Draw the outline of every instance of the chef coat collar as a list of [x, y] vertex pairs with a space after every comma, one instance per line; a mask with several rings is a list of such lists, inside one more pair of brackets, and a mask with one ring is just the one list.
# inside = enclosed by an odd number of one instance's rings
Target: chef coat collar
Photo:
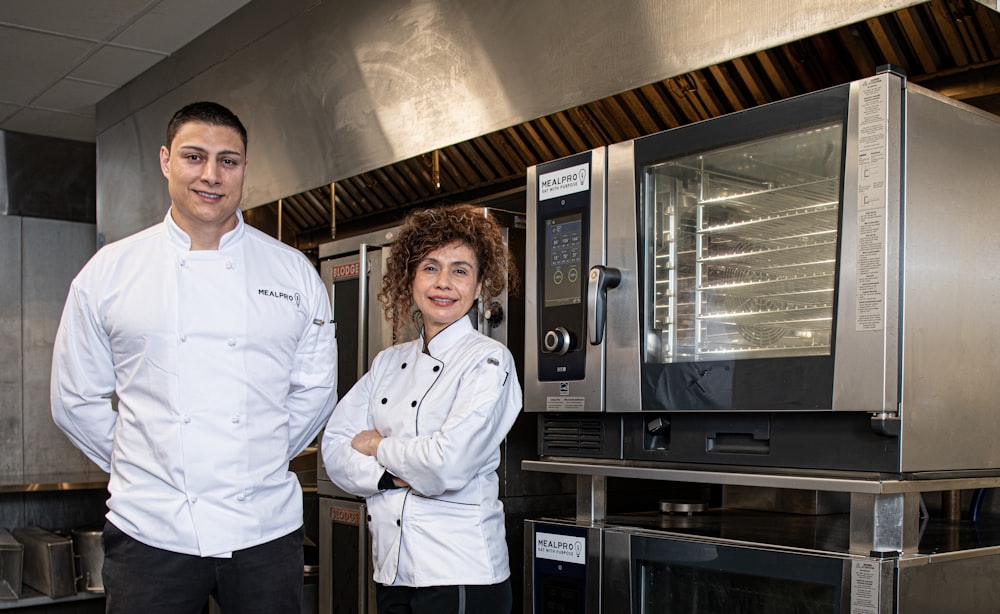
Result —
[[[171, 215], [171, 209], [168, 209], [164, 219], [170, 240], [175, 246], [186, 250], [190, 250], [191, 242], [189, 235], [176, 224]], [[222, 236], [220, 239], [218, 250], [222, 250], [233, 245], [244, 235], [245, 229], [245, 225], [241, 211], [238, 208], [235, 213], [238, 221], [236, 227]]]
[[[466, 314], [439, 332], [432, 338], [427, 346], [428, 353], [433, 357], [446, 350], [457, 342], [473, 329], [472, 323]], [[422, 341], [425, 333], [422, 329], [421, 334]]]

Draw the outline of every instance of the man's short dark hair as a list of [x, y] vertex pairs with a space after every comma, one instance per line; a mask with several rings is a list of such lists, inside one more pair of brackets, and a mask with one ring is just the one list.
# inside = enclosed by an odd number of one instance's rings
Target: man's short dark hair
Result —
[[177, 133], [184, 124], [194, 121], [202, 122], [210, 125], [228, 127], [235, 130], [239, 133], [245, 151], [247, 147], [247, 130], [236, 115], [223, 105], [213, 102], [202, 101], [188, 104], [176, 112], [168, 124], [166, 136], [166, 147], [170, 148]]

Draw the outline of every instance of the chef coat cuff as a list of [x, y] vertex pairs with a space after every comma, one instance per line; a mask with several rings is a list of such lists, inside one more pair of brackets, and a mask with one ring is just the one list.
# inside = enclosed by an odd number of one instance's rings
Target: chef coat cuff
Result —
[[399, 488], [401, 488], [394, 483], [394, 476], [386, 470], [380, 479], [378, 483], [378, 490], [381, 491]]

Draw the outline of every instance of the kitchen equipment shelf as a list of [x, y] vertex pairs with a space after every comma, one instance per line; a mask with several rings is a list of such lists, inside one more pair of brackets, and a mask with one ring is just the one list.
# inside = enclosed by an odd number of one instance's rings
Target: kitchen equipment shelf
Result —
[[607, 477], [755, 487], [850, 493], [851, 553], [897, 552], [901, 555], [915, 553], [920, 538], [919, 513], [921, 493], [930, 492], [1000, 487], [1000, 472], [938, 472], [900, 476], [863, 472], [793, 472], [787, 473], [744, 471], [724, 469], [692, 469], [667, 463], [645, 464], [633, 461], [583, 461], [554, 459], [541, 461], [524, 460], [522, 466], [523, 470], [577, 475], [577, 522], [603, 522], [607, 516]]
[[24, 587], [22, 597], [16, 600], [0, 600], [0, 611], [4, 610], [37, 607], [42, 606], [100, 599], [104, 600], [104, 594], [100, 593], [79, 592], [75, 595], [56, 599], [51, 598], [28, 587]]

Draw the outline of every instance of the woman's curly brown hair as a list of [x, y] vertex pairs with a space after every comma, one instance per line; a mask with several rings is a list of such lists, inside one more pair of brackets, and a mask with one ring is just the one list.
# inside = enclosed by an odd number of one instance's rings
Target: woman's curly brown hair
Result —
[[481, 301], [487, 302], [502, 293], [507, 286], [512, 294], [517, 284], [515, 263], [504, 242], [500, 226], [485, 208], [468, 205], [460, 205], [419, 210], [408, 215], [391, 250], [378, 299], [382, 303], [386, 320], [392, 323], [394, 336], [398, 339], [407, 323], [421, 325], [420, 312], [414, 309], [411, 288], [418, 263], [434, 250], [458, 242], [466, 245], [476, 254], [478, 275], [477, 281], [482, 283]]

